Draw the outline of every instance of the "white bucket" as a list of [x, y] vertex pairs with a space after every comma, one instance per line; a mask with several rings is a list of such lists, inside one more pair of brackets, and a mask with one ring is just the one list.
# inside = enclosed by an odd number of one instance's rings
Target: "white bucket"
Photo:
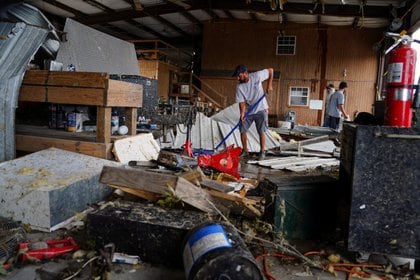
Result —
[[278, 121], [278, 128], [289, 129], [291, 129], [291, 122], [287, 121]]

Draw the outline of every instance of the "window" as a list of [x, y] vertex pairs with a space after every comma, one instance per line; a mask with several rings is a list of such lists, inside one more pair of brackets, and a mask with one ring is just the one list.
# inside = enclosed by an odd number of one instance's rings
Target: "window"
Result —
[[308, 106], [309, 100], [309, 87], [290, 87], [289, 92], [290, 93], [289, 102], [290, 106]]
[[276, 54], [279, 55], [293, 55], [295, 54], [296, 42], [296, 36], [283, 36], [279, 35], [277, 38], [277, 47]]

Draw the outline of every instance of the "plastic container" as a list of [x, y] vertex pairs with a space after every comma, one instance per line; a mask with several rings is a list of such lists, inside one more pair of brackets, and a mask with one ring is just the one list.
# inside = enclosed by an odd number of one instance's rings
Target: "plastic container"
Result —
[[116, 134], [114, 133], [118, 132], [119, 124], [119, 117], [117, 112], [115, 111], [113, 111], [111, 117], [111, 134]]
[[65, 130], [67, 127], [67, 118], [66, 113], [61, 106], [58, 106], [58, 108], [56, 116], [56, 128], [60, 130]]
[[67, 116], [67, 131], [72, 132], [76, 132], [77, 128], [77, 113], [75, 112], [69, 112]]
[[183, 260], [186, 277], [189, 280], [221, 279], [254, 280], [264, 279], [256, 263], [253, 256], [248, 249], [236, 230], [231, 226], [213, 223], [199, 226], [191, 230], [188, 234], [183, 247]]
[[50, 104], [49, 107], [49, 120], [48, 124], [49, 128], [54, 129], [58, 128], [57, 127], [57, 114], [58, 106], [55, 104]]

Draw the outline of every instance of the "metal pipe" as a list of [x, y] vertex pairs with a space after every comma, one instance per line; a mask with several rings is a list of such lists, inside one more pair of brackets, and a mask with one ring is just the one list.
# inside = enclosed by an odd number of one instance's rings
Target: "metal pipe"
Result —
[[398, 134], [386, 134], [379, 132], [375, 132], [374, 135], [376, 137], [381, 137], [397, 139], [415, 140], [420, 140], [420, 135], [416, 135]]

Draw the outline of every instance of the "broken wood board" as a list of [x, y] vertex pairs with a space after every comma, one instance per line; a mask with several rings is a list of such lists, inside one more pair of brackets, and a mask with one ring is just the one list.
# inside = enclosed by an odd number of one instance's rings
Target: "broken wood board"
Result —
[[217, 213], [216, 209], [215, 209], [212, 197], [205, 191], [202, 188], [195, 185], [185, 179], [179, 176], [175, 188], [175, 195], [184, 202], [196, 208], [208, 213], [213, 213], [213, 214]]
[[128, 137], [118, 140], [114, 142], [113, 152], [117, 160], [122, 163], [127, 164], [131, 161], [143, 161], [156, 160], [159, 154], [160, 148], [158, 144], [154, 139], [152, 133], [145, 134], [139, 134], [135, 136]]
[[164, 194], [167, 190], [168, 186], [175, 187], [177, 176], [168, 174], [154, 173], [135, 168], [127, 167], [118, 167], [104, 166], [100, 178], [100, 182], [106, 184], [127, 187], [159, 194]]
[[133, 195], [147, 200], [152, 202], [156, 201], [161, 198], [162, 198], [162, 195], [136, 189], [132, 188], [114, 185], [107, 185], [109, 186], [116, 189], [120, 189], [122, 191]]
[[204, 174], [199, 166], [197, 166], [197, 167], [188, 171], [180, 173], [179, 176], [182, 177], [187, 180], [194, 184], [200, 183], [202, 181], [206, 178], [206, 175]]
[[230, 212], [248, 217], [262, 217], [262, 212], [255, 207], [260, 203], [257, 201], [242, 197], [228, 194], [213, 190], [207, 190], [205, 191], [215, 199], [217, 207], [221, 208], [222, 212]]
[[294, 142], [281, 143], [280, 145], [280, 149], [281, 151], [292, 150], [298, 150], [299, 148], [310, 144], [317, 143], [329, 140], [329, 136], [327, 135], [322, 135], [324, 136], [320, 136], [312, 138]]
[[227, 193], [233, 191], [234, 189], [234, 187], [233, 187], [217, 181], [208, 179], [204, 179], [204, 180], [200, 182], [201, 186], [218, 191], [223, 193]]
[[184, 202], [196, 208], [209, 213], [214, 213], [214, 209], [209, 201], [211, 201], [211, 197], [200, 188], [183, 178], [173, 175], [154, 173], [132, 168], [116, 168], [108, 166], [104, 166], [100, 178], [100, 182], [115, 186], [126, 188], [130, 188], [142, 191], [140, 192], [131, 192], [132, 194], [137, 193], [137, 195], [147, 199], [147, 195], [142, 192], [149, 192], [155, 194], [165, 195], [169, 188], [171, 188], [175, 191], [175, 195]]

